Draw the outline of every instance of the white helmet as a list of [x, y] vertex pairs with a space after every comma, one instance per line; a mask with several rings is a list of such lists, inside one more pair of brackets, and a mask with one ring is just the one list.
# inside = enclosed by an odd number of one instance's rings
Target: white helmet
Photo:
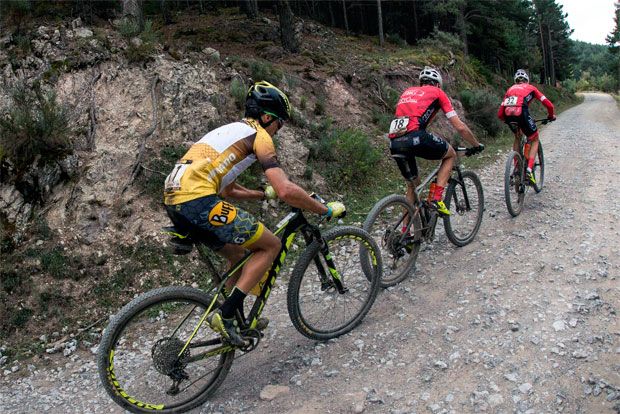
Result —
[[518, 69], [514, 76], [514, 81], [517, 82], [520, 80], [529, 83], [529, 77], [527, 73], [524, 69]]
[[442, 77], [439, 72], [435, 69], [431, 67], [425, 66], [423, 70], [421, 71], [419, 75], [419, 79], [420, 81], [425, 80], [429, 80], [437, 82], [439, 87], [442, 88], [443, 84]]

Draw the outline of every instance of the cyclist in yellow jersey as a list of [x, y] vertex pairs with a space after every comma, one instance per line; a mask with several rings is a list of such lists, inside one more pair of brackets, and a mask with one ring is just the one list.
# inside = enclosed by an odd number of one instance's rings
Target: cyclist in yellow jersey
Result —
[[[244, 346], [248, 343], [239, 333], [234, 316], [236, 309], [242, 310], [244, 298], [270, 267], [281, 247], [281, 241], [250, 214], [221, 198], [232, 200], [259, 200], [278, 197], [290, 205], [330, 217], [337, 217], [345, 213], [345, 206], [339, 202], [333, 202], [323, 205], [309, 196], [306, 191], [289, 180], [277, 161], [277, 155], [272, 138], [290, 117], [290, 104], [286, 95], [270, 83], [263, 81], [250, 86], [246, 99], [245, 119], [225, 125], [208, 133], [195, 143], [177, 163], [165, 181], [164, 200], [169, 217], [176, 226], [191, 232], [228, 261], [229, 266], [239, 261], [249, 248], [254, 253], [245, 264], [236, 280], [231, 278], [230, 295], [222, 306], [209, 314], [206, 319], [211, 327], [236, 346]], [[265, 191], [247, 189], [236, 182], [236, 178], [258, 159], [270, 184]]]

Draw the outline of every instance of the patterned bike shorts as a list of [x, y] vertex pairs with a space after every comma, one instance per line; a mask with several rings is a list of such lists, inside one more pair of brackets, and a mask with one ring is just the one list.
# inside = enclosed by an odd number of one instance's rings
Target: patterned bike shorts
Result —
[[244, 247], [250, 246], [263, 235], [264, 225], [247, 212], [227, 202], [220, 199], [215, 195], [210, 195], [175, 205], [165, 205], [168, 215], [177, 228], [190, 232], [201, 240], [214, 251], [220, 250], [227, 242]]

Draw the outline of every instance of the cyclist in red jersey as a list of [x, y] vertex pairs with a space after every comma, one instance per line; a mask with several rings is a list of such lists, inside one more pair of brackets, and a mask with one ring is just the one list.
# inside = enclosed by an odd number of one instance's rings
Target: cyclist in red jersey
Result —
[[522, 132], [526, 134], [527, 139], [530, 143], [529, 150], [529, 154], [524, 154], [527, 160], [527, 165], [528, 179], [532, 184], [536, 183], [532, 170], [538, 150], [539, 144], [539, 134], [534, 119], [530, 116], [528, 108], [531, 101], [535, 98], [541, 102], [547, 108], [548, 114], [548, 119], [551, 121], [555, 120], [553, 104], [535, 87], [529, 84], [529, 78], [527, 72], [522, 69], [518, 69], [514, 76], [515, 85], [511, 86], [506, 93], [498, 111], [498, 116], [504, 123], [516, 122], [520, 128], [513, 131], [515, 138], [513, 145], [513, 149], [518, 152], [520, 145]]
[[449, 178], [456, 154], [451, 145], [445, 140], [425, 131], [427, 127], [431, 122], [440, 108], [462, 138], [475, 147], [474, 152], [480, 152], [485, 148], [476, 139], [471, 131], [459, 118], [452, 106], [448, 97], [442, 89], [443, 83], [441, 75], [435, 68], [425, 67], [419, 74], [420, 86], [407, 89], [401, 96], [398, 102], [394, 119], [391, 124], [389, 136], [390, 140], [390, 151], [398, 165], [400, 170], [407, 182], [408, 187], [406, 197], [413, 202], [414, 181], [418, 175], [415, 156], [431, 160], [442, 160], [432, 200], [432, 207], [443, 216], [451, 214], [442, 201], [443, 191]]

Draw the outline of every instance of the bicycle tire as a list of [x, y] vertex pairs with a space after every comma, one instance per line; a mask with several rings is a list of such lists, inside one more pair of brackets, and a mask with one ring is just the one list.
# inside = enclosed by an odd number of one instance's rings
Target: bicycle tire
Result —
[[[380, 283], [383, 288], [397, 285], [414, 271], [422, 240], [421, 233], [422, 225], [419, 215], [415, 214], [415, 208], [409, 199], [401, 195], [388, 195], [375, 204], [368, 215], [363, 225], [363, 229], [370, 233], [377, 243], [381, 251], [384, 266]], [[402, 246], [398, 238], [402, 229], [403, 213], [415, 218], [413, 224], [415, 242], [410, 247], [409, 251]], [[362, 256], [362, 266], [366, 272], [371, 268], [366, 256]]]
[[[443, 218], [446, 235], [453, 244], [459, 247], [469, 244], [475, 237], [482, 223], [484, 208], [484, 191], [480, 180], [476, 173], [472, 171], [463, 171], [461, 175], [464, 182], [459, 182], [455, 180], [451, 180], [446, 192], [445, 201], [446, 208], [450, 211], [451, 214]], [[469, 206], [468, 208], [465, 198], [465, 192], [466, 190]]]
[[542, 144], [539, 139], [539, 144], [538, 148], [537, 157], [534, 164], [533, 170], [536, 183], [533, 187], [537, 194], [542, 191], [544, 183], [544, 157]]
[[516, 217], [521, 213], [523, 207], [525, 195], [524, 190], [524, 184], [521, 182], [523, 178], [521, 173], [523, 160], [520, 154], [515, 151], [511, 151], [506, 161], [505, 172], [505, 183], [504, 189], [506, 206], [511, 216]]
[[[133, 413], [151, 413], [155, 411], [163, 413], [178, 413], [190, 410], [204, 403], [221, 384], [231, 368], [234, 357], [234, 350], [221, 344], [207, 349], [214, 354], [202, 357], [191, 355], [193, 348], [182, 351], [187, 336], [192, 333], [212, 301], [213, 297], [199, 290], [188, 287], [175, 286], [156, 289], [139, 296], [123, 307], [106, 328], [98, 349], [97, 355], [99, 376], [105, 390], [119, 406]], [[171, 375], [187, 375], [188, 379], [179, 385], [188, 386], [176, 395], [166, 394], [172, 384]], [[191, 342], [202, 341], [210, 337], [215, 343], [220, 337], [204, 323]], [[175, 329], [171, 336], [166, 336], [175, 324]], [[205, 379], [205, 385], [193, 385]], [[181, 309], [181, 305], [188, 305], [187, 309]], [[193, 356], [197, 361], [188, 361]], [[182, 353], [182, 361], [177, 357]]]
[[[382, 266], [380, 253], [377, 245], [367, 232], [358, 227], [348, 226], [334, 227], [322, 235], [329, 247], [329, 254], [335, 265], [343, 284], [348, 290], [342, 294], [332, 286], [327, 287], [321, 281], [315, 259], [320, 260], [327, 275], [328, 282], [333, 280], [321, 252], [321, 241], [315, 240], [307, 247], [298, 260], [291, 274], [288, 288], [287, 299], [288, 312], [294, 326], [303, 335], [311, 339], [324, 341], [345, 334], [359, 325], [374, 303], [378, 292]], [[360, 257], [367, 254], [374, 256], [376, 263], [370, 271], [364, 271], [359, 263]], [[363, 253], [360, 249], [360, 244], [367, 248]], [[328, 326], [333, 321], [334, 325]]]

